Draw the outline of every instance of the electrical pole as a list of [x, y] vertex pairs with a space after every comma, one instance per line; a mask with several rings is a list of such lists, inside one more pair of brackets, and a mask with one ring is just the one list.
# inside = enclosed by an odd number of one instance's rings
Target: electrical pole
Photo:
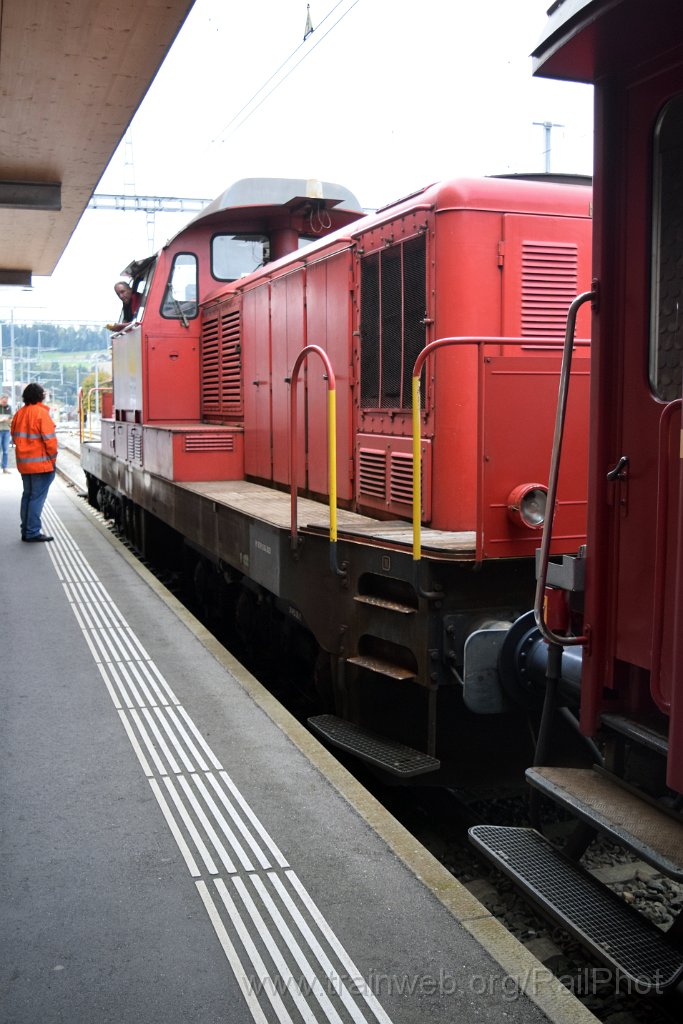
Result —
[[533, 122], [533, 126], [539, 126], [544, 129], [545, 143], [545, 173], [550, 174], [551, 148], [551, 132], [553, 128], [563, 128], [565, 125], [549, 122], [548, 120], [543, 122]]

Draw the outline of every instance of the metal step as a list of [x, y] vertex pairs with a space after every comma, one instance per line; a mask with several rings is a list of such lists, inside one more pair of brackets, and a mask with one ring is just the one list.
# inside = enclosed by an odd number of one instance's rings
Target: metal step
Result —
[[398, 680], [417, 680], [416, 674], [411, 670], [395, 663], [378, 657], [366, 655], [359, 655], [346, 658], [347, 662], [375, 673], [383, 675]]
[[622, 787], [618, 781], [595, 769], [580, 769], [545, 767], [527, 769], [526, 776], [529, 783], [555, 802], [562, 805], [574, 815], [608, 836], [615, 842], [632, 850], [642, 859], [672, 879], [683, 882], [683, 823], [631, 791]]
[[661, 931], [575, 863], [567, 859], [534, 829], [478, 825], [469, 830], [471, 841], [501, 871], [513, 880], [541, 909], [574, 935], [582, 945], [615, 970], [617, 978], [628, 979], [638, 986], [637, 991], [659, 993], [675, 984], [683, 975], [683, 950]]
[[603, 725], [628, 739], [632, 740], [665, 757], [668, 753], [668, 739], [666, 735], [642, 723], [633, 721], [625, 716], [605, 713], [600, 717]]
[[374, 607], [381, 608], [389, 611], [407, 615], [414, 615], [418, 611], [415, 607], [391, 600], [379, 597], [368, 595], [358, 594], [354, 596], [354, 601]]
[[309, 718], [308, 723], [311, 728], [331, 744], [352, 754], [364, 761], [379, 767], [396, 776], [408, 778], [436, 771], [440, 768], [440, 760], [405, 745], [387, 739], [337, 717], [332, 715], [322, 715]]

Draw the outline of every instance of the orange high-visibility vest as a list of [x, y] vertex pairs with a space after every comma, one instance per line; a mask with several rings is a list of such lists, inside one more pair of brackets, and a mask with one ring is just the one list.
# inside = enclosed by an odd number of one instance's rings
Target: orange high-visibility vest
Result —
[[21, 474], [52, 472], [55, 468], [58, 448], [55, 425], [50, 415], [48, 407], [44, 403], [27, 404], [17, 411], [11, 423], [11, 433], [15, 447], [16, 465]]

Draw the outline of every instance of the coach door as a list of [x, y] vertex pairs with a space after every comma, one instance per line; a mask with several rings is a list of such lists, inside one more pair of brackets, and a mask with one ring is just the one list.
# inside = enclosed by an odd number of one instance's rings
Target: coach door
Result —
[[[615, 334], [623, 336], [623, 388], [615, 403], [618, 414], [611, 464], [606, 470], [606, 500], [611, 509], [615, 547], [605, 538], [616, 555], [616, 571], [612, 581], [612, 623], [604, 622], [607, 632], [613, 631], [611, 672], [621, 694], [626, 693], [634, 711], [647, 695], [647, 685], [655, 705], [668, 716], [676, 702], [683, 715], [682, 670], [683, 600], [681, 512], [681, 398], [683, 353], [683, 93], [670, 100], [670, 84], [664, 75], [635, 90], [629, 101], [629, 127], [625, 166], [628, 176], [623, 209], [633, 215], [625, 217], [622, 322]], [[604, 378], [599, 386], [609, 405], [609, 381]], [[638, 685], [633, 681], [639, 677], [631, 665], [645, 670]], [[613, 390], [620, 376], [615, 368]]]

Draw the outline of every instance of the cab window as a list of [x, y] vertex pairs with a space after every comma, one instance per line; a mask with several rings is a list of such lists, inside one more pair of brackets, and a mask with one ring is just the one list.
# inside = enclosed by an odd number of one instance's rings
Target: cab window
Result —
[[683, 95], [679, 95], [667, 103], [660, 116], [655, 134], [654, 169], [652, 296], [651, 303], [650, 359], [650, 384], [655, 397], [667, 402], [681, 398], [683, 355]]
[[217, 280], [234, 281], [251, 273], [269, 261], [270, 249], [268, 236], [259, 234], [221, 234], [213, 237], [211, 250], [212, 274]]
[[164, 318], [178, 320], [185, 322], [196, 317], [198, 312], [198, 290], [197, 259], [194, 254], [186, 253], [180, 253], [175, 256], [166, 286], [161, 308], [161, 314]]

